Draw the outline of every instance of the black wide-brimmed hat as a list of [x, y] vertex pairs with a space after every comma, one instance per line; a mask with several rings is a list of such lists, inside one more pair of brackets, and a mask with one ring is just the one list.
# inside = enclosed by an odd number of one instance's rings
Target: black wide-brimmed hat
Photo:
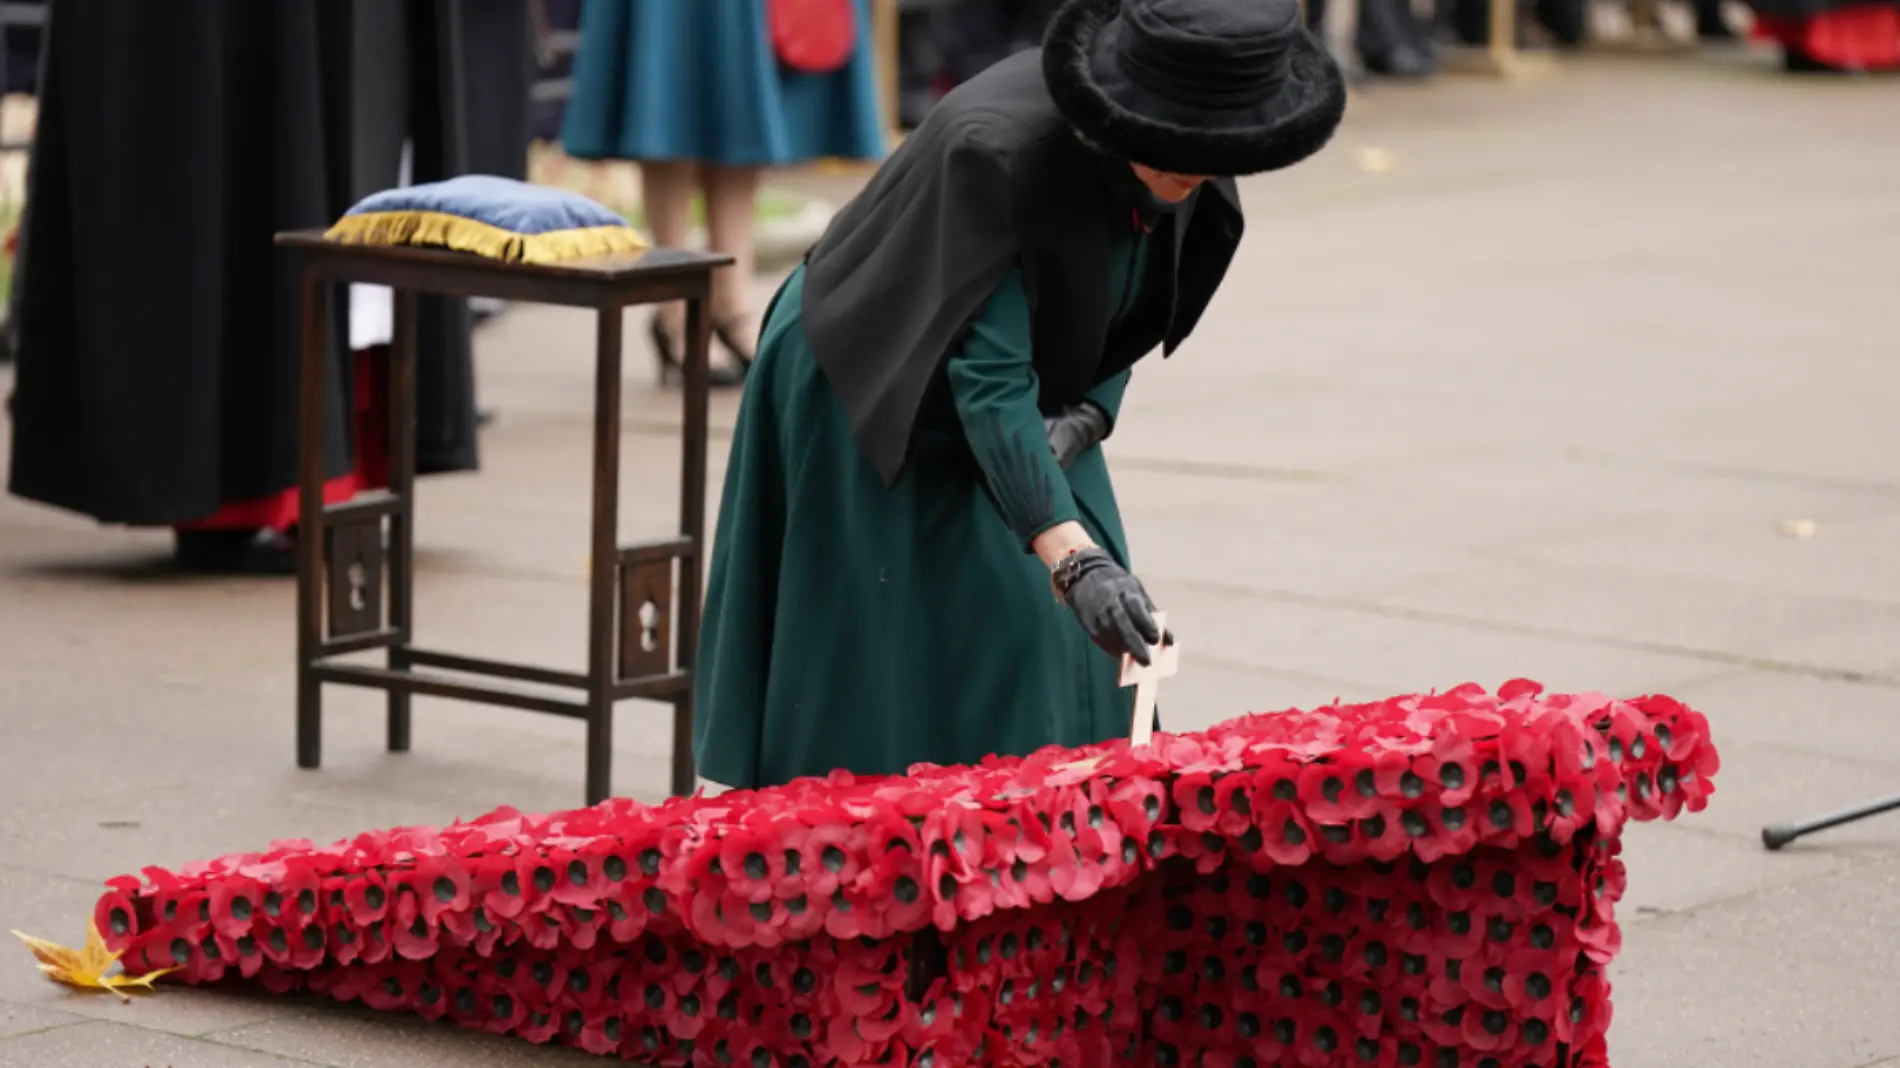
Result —
[[1068, 0], [1052, 20], [1043, 45], [1043, 73], [1057, 107], [1084, 137], [1105, 150], [1154, 169], [1183, 175], [1232, 176], [1283, 169], [1312, 155], [1327, 143], [1343, 116], [1347, 93], [1341, 73], [1319, 40], [1304, 28], [1299, 0]]

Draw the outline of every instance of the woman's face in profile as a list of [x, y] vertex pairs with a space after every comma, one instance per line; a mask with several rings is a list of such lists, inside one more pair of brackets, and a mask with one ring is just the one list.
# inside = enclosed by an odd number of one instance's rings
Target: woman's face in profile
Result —
[[1157, 198], [1166, 203], [1178, 203], [1184, 200], [1208, 179], [1204, 176], [1182, 175], [1159, 171], [1137, 163], [1130, 163], [1131, 167], [1138, 178]]

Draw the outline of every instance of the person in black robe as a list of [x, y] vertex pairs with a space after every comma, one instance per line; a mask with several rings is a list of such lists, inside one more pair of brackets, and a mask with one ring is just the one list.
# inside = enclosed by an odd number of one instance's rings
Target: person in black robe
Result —
[[[526, 9], [516, 0], [56, 0], [50, 5], [38, 127], [29, 178], [19, 296], [10, 493], [112, 524], [174, 527], [181, 565], [210, 571], [295, 570], [283, 537], [272, 548], [259, 531], [295, 535], [299, 282], [271, 243], [278, 230], [325, 227], [362, 196], [400, 183], [406, 141], [411, 181], [438, 180], [477, 169], [516, 175], [524, 172], [530, 44]], [[417, 466], [422, 473], [474, 470], [478, 466], [469, 316], [465, 301], [425, 297], [419, 315]], [[326, 465], [334, 498], [376, 481], [381, 427], [369, 425], [382, 377], [348, 356], [347, 302], [338, 291], [334, 314]]]

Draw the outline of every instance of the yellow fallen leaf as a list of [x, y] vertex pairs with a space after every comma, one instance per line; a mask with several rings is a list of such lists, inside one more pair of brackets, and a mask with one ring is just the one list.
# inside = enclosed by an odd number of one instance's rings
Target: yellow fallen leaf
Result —
[[142, 989], [148, 992], [155, 992], [154, 982], [177, 968], [167, 968], [137, 976], [133, 976], [122, 972], [116, 975], [103, 976], [100, 981], [103, 986], [119, 996], [122, 1001], [129, 1002], [129, 998], [124, 991], [128, 989]]
[[165, 969], [135, 977], [127, 974], [107, 975], [107, 971], [117, 962], [120, 954], [108, 949], [95, 923], [89, 920], [88, 939], [84, 949], [75, 950], [27, 935], [17, 930], [12, 932], [25, 943], [35, 958], [41, 971], [54, 981], [84, 989], [108, 990], [118, 995], [122, 1001], [131, 1001], [124, 990], [128, 988], [153, 989], [152, 984], [158, 978], [176, 969]]
[[1818, 532], [1819, 526], [1817, 521], [1807, 518], [1787, 519], [1778, 526], [1783, 535], [1804, 540], [1814, 538]]

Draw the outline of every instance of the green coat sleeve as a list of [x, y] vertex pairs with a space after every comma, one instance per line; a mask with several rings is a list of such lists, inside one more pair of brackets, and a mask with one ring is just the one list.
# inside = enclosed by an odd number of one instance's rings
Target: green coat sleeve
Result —
[[998, 512], [1028, 551], [1033, 538], [1056, 525], [1081, 518], [1068, 483], [1050, 448], [1038, 402], [1039, 383], [1031, 362], [1029, 305], [1020, 270], [1013, 268], [979, 311], [958, 351], [949, 358], [946, 372], [953, 401], [967, 439]]
[[1126, 369], [1118, 374], [1100, 383], [1084, 394], [1084, 399], [1098, 407], [1107, 418], [1111, 433], [1119, 418], [1119, 409], [1132, 369]]

